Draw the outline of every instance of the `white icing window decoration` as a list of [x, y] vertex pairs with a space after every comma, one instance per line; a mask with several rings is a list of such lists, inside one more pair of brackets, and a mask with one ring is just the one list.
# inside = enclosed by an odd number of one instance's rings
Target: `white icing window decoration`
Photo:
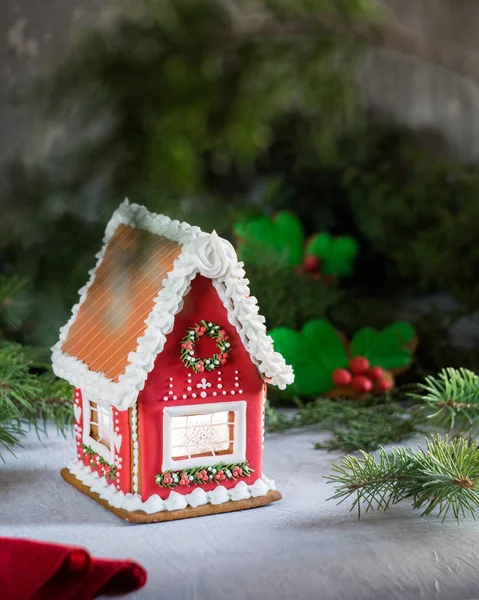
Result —
[[224, 459], [230, 462], [241, 462], [245, 460], [245, 443], [246, 433], [245, 416], [246, 402], [225, 402], [214, 404], [207, 404], [192, 406], [169, 407], [165, 409], [164, 418], [163, 470], [173, 469], [177, 470], [188, 467], [213, 465]]

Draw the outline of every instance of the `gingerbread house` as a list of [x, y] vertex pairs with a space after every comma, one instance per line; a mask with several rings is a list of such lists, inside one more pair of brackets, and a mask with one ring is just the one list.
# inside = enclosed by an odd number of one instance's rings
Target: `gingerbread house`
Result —
[[77, 457], [62, 472], [64, 479], [127, 521], [140, 522], [159, 521], [255, 507], [280, 499], [273, 482], [263, 475], [264, 412], [267, 382], [282, 389], [294, 380], [292, 370], [274, 349], [255, 300], [251, 297], [242, 263], [238, 262], [233, 246], [214, 232], [209, 234], [187, 224], [148, 212], [144, 207], [123, 202], [107, 224], [102, 251], [68, 323], [61, 329], [59, 342], [52, 349], [53, 371], [75, 387], [74, 406]]

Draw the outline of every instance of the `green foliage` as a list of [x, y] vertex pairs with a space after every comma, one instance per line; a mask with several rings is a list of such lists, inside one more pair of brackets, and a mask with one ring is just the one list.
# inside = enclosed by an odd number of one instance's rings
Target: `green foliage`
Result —
[[321, 259], [321, 273], [325, 275], [330, 275], [340, 277], [350, 276], [353, 272], [354, 266], [354, 262], [359, 252], [359, 246], [355, 239], [350, 236], [341, 236], [334, 238], [328, 233], [322, 233], [314, 236], [307, 245], [306, 254], [316, 256]]
[[26, 285], [25, 281], [16, 277], [8, 278], [0, 275], [0, 335], [17, 330], [21, 325], [26, 306], [25, 293]]
[[325, 394], [333, 389], [332, 374], [335, 369], [347, 367], [350, 356], [365, 356], [373, 366], [378, 366], [391, 371], [400, 370], [410, 365], [413, 349], [411, 344], [415, 337], [414, 328], [407, 322], [397, 322], [379, 332], [371, 328], [363, 328], [355, 334], [350, 345], [328, 321], [323, 319], [313, 319], [304, 326], [301, 333], [286, 327], [277, 328], [270, 331], [276, 350], [282, 354], [287, 362], [292, 365], [295, 373], [295, 382], [288, 388], [290, 393], [302, 396], [311, 396]]
[[0, 369], [0, 459], [4, 460], [4, 451], [11, 451], [15, 445], [19, 444], [26, 428], [32, 427], [45, 433], [47, 421], [53, 421], [62, 433], [73, 423], [73, 412], [72, 408], [73, 396], [71, 386], [57, 379], [52, 372], [49, 362], [45, 364], [42, 351], [24, 346], [6, 339], [2, 335], [20, 327], [26, 283], [15, 278], [10, 279], [1, 277], [0, 283]]
[[306, 404], [297, 402], [298, 411], [291, 418], [269, 405], [266, 412], [266, 422], [268, 431], [282, 431], [317, 424], [321, 426], [321, 431], [328, 431], [332, 436], [324, 442], [315, 444], [315, 448], [350, 452], [360, 450], [375, 450], [383, 444], [399, 442], [422, 430], [424, 419], [422, 415], [412, 407], [407, 407], [404, 403], [406, 386], [384, 396], [378, 396], [364, 401], [340, 399], [319, 398]]
[[362, 329], [355, 334], [351, 343], [351, 352], [352, 356], [365, 356], [373, 366], [380, 366], [387, 370], [395, 370], [405, 367], [410, 364], [412, 355], [411, 344], [415, 337], [415, 331], [411, 324], [407, 322], [398, 321], [379, 332], [371, 328], [366, 328]]
[[304, 234], [301, 222], [297, 216], [288, 212], [280, 212], [272, 220], [265, 216], [252, 217], [235, 225], [234, 232], [239, 240], [237, 250], [239, 258], [249, 264], [257, 262], [259, 256], [263, 253], [271, 253], [282, 264], [292, 267], [301, 265], [303, 257]]
[[463, 368], [458, 369], [446, 368], [436, 377], [432, 376], [426, 377], [425, 383], [418, 384], [422, 394], [412, 394], [413, 399], [423, 401], [423, 409], [430, 421], [431, 425], [439, 429], [446, 429], [454, 435], [466, 436], [472, 439], [477, 436], [477, 419], [479, 415], [479, 377], [471, 371]]
[[361, 458], [349, 455], [332, 465], [330, 475], [325, 478], [336, 487], [333, 497], [338, 503], [353, 499], [351, 510], [357, 508], [360, 517], [362, 504], [369, 510], [386, 510], [392, 505], [406, 499], [411, 500], [413, 509], [423, 510], [422, 515], [429, 515], [435, 511], [445, 519], [451, 512], [458, 521], [468, 515], [474, 517], [479, 504], [479, 450], [476, 444], [471, 444], [463, 439], [442, 439], [438, 436], [426, 440], [426, 449], [396, 448], [389, 453], [382, 447], [378, 456], [361, 451]]
[[336, 287], [314, 279], [307, 275], [293, 271], [290, 267], [283, 265], [271, 255], [258, 253], [260, 259], [253, 264], [247, 265], [247, 277], [250, 282], [251, 293], [258, 298], [261, 314], [265, 317], [268, 327], [290, 327], [298, 330], [304, 323], [313, 318], [325, 316], [329, 308], [336, 305], [342, 294]]
[[[439, 156], [430, 149], [440, 147], [440, 142], [396, 129], [372, 127], [367, 136], [363, 136], [353, 144], [345, 140], [343, 159], [344, 166], [342, 188], [346, 195], [348, 208], [360, 234], [371, 251], [383, 257], [396, 280], [400, 278], [403, 285], [413, 285], [423, 291], [447, 290], [470, 309], [477, 307], [479, 296], [479, 287], [476, 276], [479, 263], [479, 252], [476, 241], [476, 225], [479, 215], [477, 200], [479, 189], [479, 172], [476, 167], [465, 166]], [[354, 149], [354, 156], [347, 152], [348, 145]]]
[[333, 371], [337, 368], [346, 367], [348, 363], [348, 356], [345, 345], [334, 327], [327, 320], [315, 319], [308, 322], [300, 332], [284, 327], [274, 329], [268, 333], [273, 339], [276, 351], [283, 355], [287, 363], [292, 365], [295, 373], [295, 382], [289, 387], [290, 392], [301, 396], [320, 395], [330, 391], [334, 386], [331, 377]]

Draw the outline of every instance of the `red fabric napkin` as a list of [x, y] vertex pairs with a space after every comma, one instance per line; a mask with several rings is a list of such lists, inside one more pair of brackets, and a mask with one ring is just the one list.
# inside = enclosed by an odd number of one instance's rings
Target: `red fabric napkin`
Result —
[[85, 549], [37, 541], [11, 538], [0, 538], [0, 600], [90, 600], [100, 595], [125, 594], [142, 587], [146, 582], [146, 572], [140, 565], [128, 560], [113, 560], [92, 558]]

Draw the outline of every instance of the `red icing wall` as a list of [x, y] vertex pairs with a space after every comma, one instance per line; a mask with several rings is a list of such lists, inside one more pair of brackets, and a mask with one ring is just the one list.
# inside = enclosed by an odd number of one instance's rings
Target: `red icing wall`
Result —
[[[113, 464], [116, 468], [115, 477], [108, 482], [114, 484], [117, 489], [126, 493], [130, 492], [130, 472], [131, 468], [130, 449], [130, 437], [129, 418], [128, 411], [122, 411], [112, 408], [113, 429], [114, 460]], [[75, 389], [74, 396], [75, 426], [75, 436], [77, 451], [77, 457], [85, 465], [90, 467], [92, 471], [96, 472], [100, 475], [104, 475], [102, 465], [96, 461], [94, 456], [93, 461], [97, 466], [91, 467], [91, 457], [86, 455], [82, 446], [83, 440], [83, 407], [82, 394], [79, 389]]]
[[[139, 395], [140, 476], [142, 499], [146, 499], [154, 493], [166, 499], [171, 489], [159, 487], [155, 482], [155, 476], [161, 472], [163, 458], [162, 454], [163, 410], [165, 406], [189, 405], [243, 400], [247, 402], [246, 415], [246, 458], [254, 473], [249, 477], [240, 479], [249, 484], [262, 476], [262, 460], [263, 394], [263, 382], [242, 343], [235, 329], [228, 321], [227, 312], [210, 280], [198, 275], [193, 281], [190, 291], [184, 301], [184, 307], [176, 317], [173, 330], [168, 336], [163, 352], [157, 357], [154, 369], [149, 375], [143, 391]], [[188, 328], [201, 320], [211, 321], [221, 326], [230, 337], [231, 349], [227, 362], [215, 371], [196, 374], [184, 366], [180, 358], [180, 344]], [[202, 346], [197, 353], [203, 356], [211, 355], [217, 350], [213, 339], [201, 339]], [[179, 493], [189, 493], [196, 487], [192, 485], [188, 487], [178, 486], [174, 490]], [[206, 491], [214, 489], [216, 484], [211, 483], [199, 486]], [[221, 482], [226, 487], [233, 487], [238, 482], [232, 480]], [[197, 387], [204, 386], [203, 379], [212, 385], [206, 387]], [[206, 397], [201, 397], [201, 393], [206, 393]]]

